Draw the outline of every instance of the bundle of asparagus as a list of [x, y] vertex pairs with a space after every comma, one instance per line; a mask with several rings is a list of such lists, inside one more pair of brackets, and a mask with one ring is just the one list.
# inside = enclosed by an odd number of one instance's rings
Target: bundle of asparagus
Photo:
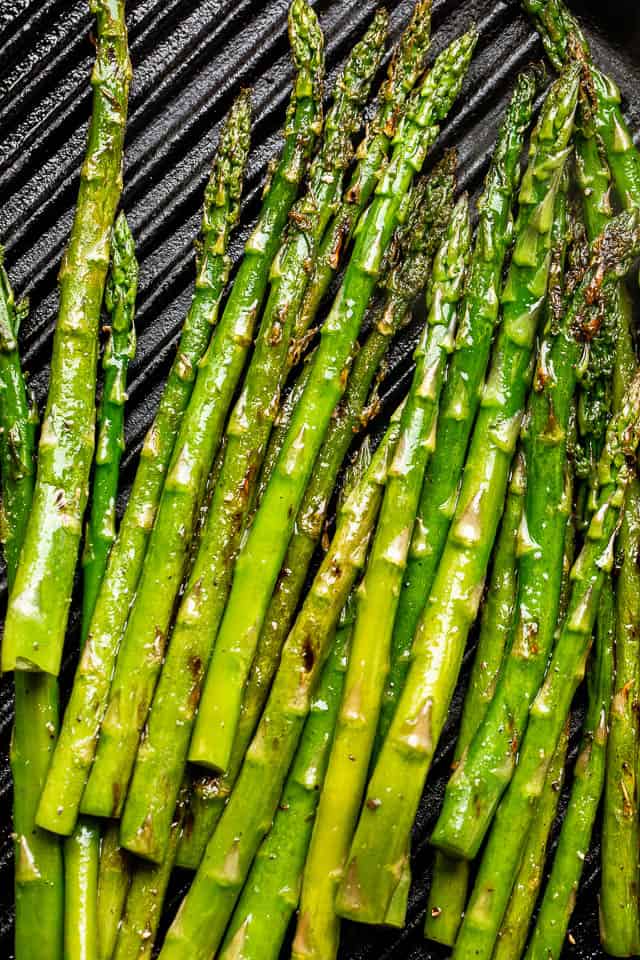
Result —
[[[593, 63], [586, 37], [561, 0], [523, 0], [559, 76], [545, 93], [521, 179], [521, 158], [546, 73], [537, 65], [517, 76], [481, 193], [475, 237], [466, 193], [457, 198], [456, 153], [452, 149], [420, 175], [463, 86], [479, 36], [473, 26], [425, 66], [431, 35], [431, 0], [418, 0], [371, 111], [366, 105], [385, 53], [388, 15], [380, 9], [347, 58], [324, 118], [324, 38], [308, 0], [291, 0], [288, 21], [294, 77], [280, 158], [272, 167], [257, 220], [230, 289], [229, 239], [238, 221], [250, 135], [250, 93], [241, 91], [224, 122], [205, 198], [193, 299], [120, 524], [116, 517], [138, 273], [134, 237], [118, 208], [130, 70], [123, 1], [94, 0], [97, 34], [93, 113], [74, 226], [63, 266], [48, 402], [40, 434], [17, 348], [24, 313], [0, 264], [0, 469], [3, 542], [10, 592], [2, 652], [2, 669], [15, 671], [14, 788], [16, 960], [134, 960], [153, 956], [174, 866], [196, 871], [157, 954], [164, 960], [277, 960], [296, 912], [292, 957], [325, 960], [339, 956], [341, 918], [402, 928], [411, 884], [411, 831], [474, 627], [480, 628], [451, 777], [431, 840], [436, 853], [425, 935], [453, 948], [455, 958], [560, 958], [600, 802], [603, 796], [601, 943], [614, 956], [636, 956], [640, 948], [637, 792], [640, 487], [635, 475], [640, 429], [640, 384], [634, 344], [633, 295], [625, 280], [640, 256], [640, 158], [622, 116], [617, 88]], [[390, 346], [411, 320], [419, 327], [408, 394], [382, 432], [380, 393]], [[84, 539], [81, 655], [60, 729], [57, 679], [87, 505]], [[580, 749], [548, 879], [544, 874], [567, 766], [572, 698], [587, 677]], [[101, 310], [107, 318], [101, 400], [96, 404]]]

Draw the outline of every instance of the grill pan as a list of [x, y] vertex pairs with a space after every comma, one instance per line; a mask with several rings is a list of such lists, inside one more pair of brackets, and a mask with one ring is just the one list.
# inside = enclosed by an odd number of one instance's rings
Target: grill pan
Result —
[[[254, 123], [241, 226], [230, 250], [236, 263], [257, 210], [267, 163], [277, 150], [290, 79], [285, 0], [129, 0], [127, 17], [134, 72], [127, 137], [123, 203], [136, 239], [141, 268], [137, 315], [138, 353], [131, 367], [122, 501], [126, 498], [142, 441], [166, 377], [189, 300], [194, 273], [192, 241], [199, 226], [201, 200], [220, 123], [241, 85], [253, 86]], [[30, 295], [31, 313], [21, 332], [23, 359], [41, 407], [44, 402], [57, 304], [56, 275], [71, 224], [90, 111], [91, 21], [86, 0], [0, 0], [0, 240], [6, 247], [6, 265], [17, 293]], [[460, 188], [477, 195], [494, 142], [498, 123], [518, 69], [543, 56], [542, 47], [515, 0], [434, 0], [432, 57], [473, 21], [480, 27], [480, 42], [462, 94], [440, 139], [434, 160], [447, 145], [459, 148]], [[414, 883], [406, 928], [402, 933], [344, 923], [340, 960], [437, 960], [450, 952], [423, 940], [422, 929], [432, 858], [427, 839], [437, 816], [450, 765], [466, 675], [465, 669], [419, 811], [414, 836]], [[640, 131], [640, 11], [637, 0], [574, 0], [569, 4], [582, 21], [599, 64], [619, 82], [625, 97], [625, 113], [634, 131]], [[0, 956], [12, 960], [12, 903], [11, 784], [7, 757], [13, 709], [10, 677], [0, 680]], [[377, 0], [316, 0], [326, 38], [329, 82], [370, 20]], [[565, 956], [587, 960], [605, 957], [599, 944], [596, 899], [599, 881], [597, 841], [588, 857]], [[391, 354], [382, 418], [406, 388], [417, 329], [408, 328]], [[78, 646], [77, 620], [72, 617], [61, 684], [68, 693]], [[390, 5], [392, 37], [396, 39], [409, 17], [414, 0], [402, 0]], [[176, 875], [168, 904], [173, 913], [188, 877]], [[6, 607], [6, 581], [0, 583], [0, 610]], [[576, 754], [579, 726], [576, 721], [571, 756]]]

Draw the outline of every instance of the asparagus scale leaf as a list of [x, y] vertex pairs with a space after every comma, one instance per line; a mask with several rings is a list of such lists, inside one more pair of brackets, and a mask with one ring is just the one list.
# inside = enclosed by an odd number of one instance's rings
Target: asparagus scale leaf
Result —
[[74, 221], [59, 275], [60, 303], [55, 333], [48, 398], [40, 437], [36, 483], [21, 555], [7, 611], [2, 652], [2, 670], [40, 670], [57, 676], [60, 666], [94, 448], [95, 394], [99, 319], [109, 258], [112, 227], [122, 188], [123, 146], [131, 71], [127, 41], [124, 1], [94, 0], [92, 6], [97, 18], [96, 60], [92, 76], [93, 108]]
[[231, 229], [237, 223], [244, 170], [248, 151], [250, 118], [248, 95], [243, 93], [233, 106], [221, 138], [219, 150], [206, 193], [201, 245], [198, 251], [195, 294], [184, 325], [176, 355], [152, 425], [144, 443], [130, 498], [110, 555], [79, 664], [54, 755], [39, 805], [38, 823], [46, 829], [65, 834], [72, 832], [95, 749], [97, 737], [106, 705], [119, 643], [135, 592], [175, 440], [193, 389], [196, 371], [211, 336], [230, 268], [227, 250]]

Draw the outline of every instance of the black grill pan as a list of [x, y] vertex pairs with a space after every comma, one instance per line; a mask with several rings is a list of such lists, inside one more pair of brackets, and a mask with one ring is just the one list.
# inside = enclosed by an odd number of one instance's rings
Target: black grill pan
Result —
[[[128, 450], [123, 471], [124, 499], [143, 438], [168, 371], [193, 280], [192, 240], [198, 228], [201, 198], [220, 122], [240, 86], [252, 85], [254, 106], [253, 146], [240, 228], [231, 251], [236, 262], [257, 210], [267, 163], [276, 151], [290, 80], [286, 26], [287, 0], [130, 0], [127, 6], [134, 75], [127, 132], [124, 205], [136, 238], [141, 270], [137, 324], [139, 337], [127, 412]], [[57, 301], [56, 275], [71, 222], [90, 109], [91, 25], [87, 0], [0, 0], [0, 241], [5, 245], [7, 266], [17, 292], [30, 294], [32, 310], [22, 334], [22, 353], [40, 404], [44, 402]], [[462, 95], [441, 138], [441, 146], [458, 145], [462, 188], [476, 194], [486, 169], [500, 116], [517, 70], [543, 55], [541, 45], [514, 0], [434, 0], [434, 55], [474, 20], [480, 29], [479, 47]], [[437, 815], [448, 773], [464, 681], [463, 676], [414, 829], [414, 886], [406, 931], [400, 933], [345, 924], [341, 960], [435, 960], [449, 953], [423, 940], [422, 931], [432, 857], [426, 840]], [[622, 86], [627, 117], [635, 131], [640, 131], [640, 11], [638, 0], [573, 0], [570, 5], [582, 20], [599, 62]], [[0, 680], [0, 957], [12, 958], [12, 913], [11, 788], [7, 755], [13, 706], [10, 679]], [[371, 18], [377, 0], [316, 0], [327, 41], [327, 59], [331, 78]], [[596, 845], [589, 855], [565, 956], [584, 960], [603, 957], [597, 930], [598, 865]], [[407, 384], [413, 335], [411, 330], [394, 350], [388, 382], [388, 409]], [[68, 692], [77, 646], [76, 624], [72, 622], [61, 686]], [[407, 21], [413, 0], [390, 3], [394, 39]], [[177, 877], [170, 900], [175, 908], [186, 878]], [[0, 605], [6, 605], [6, 586], [2, 580]]]

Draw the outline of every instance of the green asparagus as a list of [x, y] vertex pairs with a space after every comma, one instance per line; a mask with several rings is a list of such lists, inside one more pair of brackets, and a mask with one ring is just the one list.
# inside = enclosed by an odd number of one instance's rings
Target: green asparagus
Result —
[[542, 682], [556, 632], [561, 588], [565, 528], [572, 509], [567, 437], [578, 368], [589, 323], [597, 316], [586, 301], [577, 302], [572, 310], [563, 310], [564, 267], [568, 236], [566, 202], [567, 176], [557, 198], [552, 244], [552, 270], [548, 298], [550, 305], [547, 327], [539, 353], [533, 388], [523, 431], [523, 449], [526, 460], [527, 487], [519, 552], [519, 579], [513, 635], [491, 703], [464, 756], [447, 785], [443, 808], [432, 835], [433, 845], [468, 861], [476, 856], [500, 798], [513, 774], [530, 706]]
[[[453, 348], [459, 305], [463, 290], [471, 237], [467, 196], [458, 201], [449, 228], [436, 258], [428, 300], [428, 320], [416, 351], [416, 368], [401, 422], [401, 431], [365, 576], [357, 596], [357, 614], [352, 643], [352, 652], [323, 794], [320, 803], [303, 880], [299, 918], [293, 954], [297, 958], [335, 956], [340, 930], [334, 903], [366, 780], [383, 689], [393, 622], [427, 460], [432, 450], [440, 396], [448, 356]], [[345, 909], [338, 895], [336, 909]]]
[[[15, 960], [61, 960], [63, 947], [63, 870], [62, 851], [58, 840], [35, 826], [36, 804], [49, 764], [58, 724], [58, 683], [51, 675], [20, 671], [15, 674], [15, 720], [10, 751], [10, 761], [14, 787], [13, 813], [15, 880]], [[35, 473], [34, 456], [38, 417], [35, 403], [29, 399], [21, 366], [17, 340], [20, 321], [27, 311], [26, 301], [17, 305], [3, 263], [3, 252], [0, 247], [0, 479], [2, 490], [2, 531], [9, 591], [13, 585], [32, 500]], [[33, 931], [37, 929], [41, 935], [36, 939]]]
[[[250, 300], [242, 283], [236, 283], [198, 372], [195, 388], [176, 441], [133, 605], [119, 651], [108, 704], [103, 719], [93, 765], [80, 807], [87, 814], [120, 816], [141, 731], [163, 659], [175, 603], [184, 575], [196, 520], [233, 396], [251, 347], [253, 331], [265, 291], [268, 271], [281, 241], [281, 233], [321, 125], [322, 96], [324, 72], [323, 38], [316, 16], [305, 0], [293, 0], [289, 16], [291, 44], [297, 67], [297, 110], [290, 112], [286, 150], [278, 174], [274, 177], [254, 240], [249, 241], [246, 260], [251, 266], [253, 280]], [[263, 350], [277, 340], [278, 317], [271, 317], [264, 331]]]
[[380, 745], [388, 730], [406, 676], [412, 641], [419, 618], [432, 585], [454, 510], [468, 443], [480, 400], [481, 389], [489, 358], [493, 332], [499, 313], [499, 299], [504, 263], [510, 241], [511, 209], [520, 179], [520, 161], [525, 135], [531, 121], [534, 100], [539, 78], [536, 70], [523, 73], [519, 78], [502, 126], [479, 206], [480, 218], [458, 338], [442, 400], [435, 452], [428, 467], [394, 629], [390, 670], [384, 697], [378, 739]]
[[589, 704], [585, 719], [581, 749], [576, 761], [571, 795], [563, 823], [551, 873], [546, 888], [527, 955], [528, 960], [553, 960], [561, 955], [568, 926], [574, 906], [586, 855], [589, 849], [594, 824], [604, 786], [609, 712], [613, 688], [613, 650], [616, 614], [613, 591], [604, 589], [601, 594], [595, 646], [595, 662], [591, 665], [588, 676], [589, 690]]
[[207, 848], [194, 880], [167, 935], [160, 956], [163, 960], [207, 960], [217, 950], [258, 848], [271, 822], [313, 698], [319, 674], [327, 655], [341, 611], [364, 563], [381, 502], [389, 465], [398, 435], [398, 421], [395, 417], [365, 476], [342, 507], [336, 533], [284, 647], [281, 662], [260, 724], [246, 756], [238, 781]]
[[87, 822], [81, 819], [72, 836], [66, 839], [64, 852], [65, 872], [64, 960], [93, 960], [97, 955], [97, 905], [98, 889], [99, 833], [93, 821]]
[[188, 839], [183, 840], [182, 849], [192, 856], [185, 865], [196, 867], [237, 774], [263, 708], [278, 662], [281, 649], [294, 618], [314, 552], [321, 538], [338, 472], [357, 432], [369, 416], [367, 405], [374, 379], [378, 376], [393, 336], [411, 315], [411, 306], [425, 283], [430, 264], [450, 218], [455, 180], [455, 155], [449, 152], [427, 180], [417, 182], [409, 197], [407, 219], [397, 230], [387, 261], [388, 274], [382, 282], [387, 291], [382, 305], [374, 309], [371, 331], [355, 357], [345, 394], [331, 422], [299, 511], [296, 524], [264, 623], [245, 693], [229, 771], [226, 775], [206, 784], [207, 799], [196, 785], [195, 819]]
[[574, 694], [584, 675], [603, 583], [612, 566], [615, 535], [631, 471], [628, 461], [634, 456], [640, 436], [640, 376], [633, 383], [622, 411], [612, 422], [599, 466], [600, 491], [597, 509], [590, 524], [585, 544], [573, 568], [571, 596], [567, 616], [553, 654], [545, 680], [531, 708], [529, 722], [514, 777], [498, 809], [454, 951], [455, 960], [490, 958], [504, 916], [527, 835], [534, 818], [547, 773], [568, 715]]
[[572, 67], [549, 91], [531, 144], [532, 158], [522, 185], [514, 254], [502, 298], [503, 319], [467, 458], [459, 501], [429, 600], [416, 630], [407, 680], [371, 778], [346, 867], [340, 895], [340, 913], [375, 918], [384, 917], [407, 859], [410, 835], [420, 796], [448, 711], [469, 631], [476, 617], [522, 421], [528, 387], [533, 374], [533, 352], [540, 314], [546, 297], [555, 198], [562, 179], [577, 101], [580, 67]]
[[592, 120], [596, 131], [602, 139], [617, 188], [625, 208], [640, 205], [640, 153], [635, 146], [629, 129], [622, 114], [620, 93], [614, 81], [603, 73], [592, 63], [588, 43], [577, 22], [562, 0], [523, 0], [523, 7], [531, 17], [540, 33], [549, 59], [559, 70], [571, 56], [579, 56], [589, 63], [587, 98], [593, 101]]
[[124, 0], [93, 0], [91, 6], [97, 18], [96, 60], [92, 76], [93, 109], [73, 228], [59, 275], [60, 303], [53, 348], [49, 393], [39, 442], [36, 483], [21, 555], [7, 611], [2, 652], [2, 670], [38, 670], [58, 675], [71, 597], [94, 446], [95, 396], [99, 319], [108, 264], [112, 227], [122, 188], [123, 147], [131, 69], [128, 51]]
[[[200, 690], [228, 593], [243, 530], [279, 400], [295, 318], [305, 289], [306, 271], [341, 190], [342, 177], [352, 154], [351, 136], [360, 124], [360, 114], [382, 55], [387, 27], [387, 14], [378, 14], [360, 44], [356, 45], [337, 84], [334, 104], [326, 119], [323, 144], [311, 168], [308, 192], [293, 209], [289, 233], [271, 271], [271, 290], [243, 389], [228, 422], [226, 451], [191, 574], [181, 601], [159, 683], [147, 721], [122, 819], [121, 836], [123, 845], [134, 853], [160, 863], [168, 841], [171, 816], [184, 771]], [[120, 785], [125, 789], [137, 745], [132, 736], [128, 767], [123, 752], [125, 741], [114, 741], [113, 749], [120, 753]], [[143, 716], [148, 700], [139, 697], [137, 706]], [[191, 752], [197, 753], [197, 743], [191, 742]]]
[[50, 830], [68, 835], [74, 827], [82, 794], [95, 751], [96, 740], [106, 703], [119, 642], [136, 588], [174, 442], [191, 394], [196, 371], [208, 343], [226, 283], [230, 266], [226, 252], [230, 233], [238, 218], [244, 168], [248, 152], [250, 117], [248, 95], [242, 94], [233, 106], [221, 138], [219, 151], [205, 196], [202, 243], [198, 251], [196, 290], [183, 330], [175, 359], [154, 420], [144, 443], [132, 491], [112, 549], [83, 652], [77, 670], [69, 703], [38, 810], [38, 824]]
[[132, 875], [131, 881], [114, 951], [111, 960], [151, 960], [159, 927], [162, 907], [173, 868], [186, 812], [187, 796], [185, 788], [181, 793], [173, 815], [169, 842], [165, 858], [160, 866], [139, 860]]
[[249, 960], [253, 958], [277, 960], [292, 916], [298, 904], [301, 880], [319, 798], [327, 766], [343, 689], [348, 660], [354, 613], [349, 611], [348, 601], [338, 630], [319, 683], [292, 767], [286, 782], [274, 822], [259, 850], [241, 896], [237, 904], [220, 953], [220, 960]]
[[[521, 455], [516, 459], [493, 560], [493, 565], [482, 613], [479, 639], [463, 709], [454, 758], [454, 764], [459, 763], [484, 717], [493, 696], [504, 653], [509, 644], [515, 616], [515, 605], [517, 593], [517, 546], [526, 487], [525, 458]], [[437, 850], [430, 892], [425, 927], [425, 937], [453, 947], [466, 901], [469, 872], [468, 861], [449, 857]]]
[[432, 0], [416, 0], [411, 19], [392, 57], [387, 77], [379, 93], [376, 112], [357, 151], [358, 163], [340, 206], [324, 235], [313, 268], [300, 313], [296, 333], [300, 335], [311, 329], [324, 298], [351, 242], [362, 213], [369, 202], [383, 170], [392, 144], [406, 110], [412, 91], [422, 74], [431, 39], [431, 14]]
[[113, 954], [131, 878], [132, 869], [131, 858], [120, 846], [119, 837], [119, 824], [114, 820], [104, 829], [101, 843], [98, 876], [97, 911], [97, 960], [111, 960]]
[[83, 559], [84, 570], [82, 632], [86, 639], [97, 596], [106, 568], [109, 552], [115, 539], [115, 508], [118, 489], [120, 460], [124, 449], [124, 410], [128, 364], [135, 354], [135, 338], [134, 315], [138, 276], [135, 246], [125, 215], [121, 213], [115, 222], [111, 251], [111, 270], [105, 292], [105, 305], [110, 316], [109, 337], [103, 356], [104, 381], [102, 401], [99, 413], [91, 510], [87, 526]]
[[556, 815], [564, 778], [564, 768], [568, 743], [568, 724], [562, 733], [547, 775], [534, 820], [529, 833], [509, 902], [491, 960], [512, 960], [523, 955], [532, 915], [540, 888], [543, 882], [546, 853], [551, 831]]
[[398, 221], [402, 203], [460, 89], [476, 44], [477, 34], [474, 29], [456, 40], [438, 58], [419, 90], [396, 137], [395, 150], [357, 236], [356, 245], [339, 292], [324, 326], [307, 387], [300, 401], [273, 474], [236, 563], [234, 579], [204, 688], [194, 735], [197, 753], [188, 757], [216, 770], [227, 771], [240, 714], [242, 695], [266, 612], [285, 554], [304, 492], [334, 411], [345, 390], [350, 357], [366, 308], [379, 276], [383, 257]]

